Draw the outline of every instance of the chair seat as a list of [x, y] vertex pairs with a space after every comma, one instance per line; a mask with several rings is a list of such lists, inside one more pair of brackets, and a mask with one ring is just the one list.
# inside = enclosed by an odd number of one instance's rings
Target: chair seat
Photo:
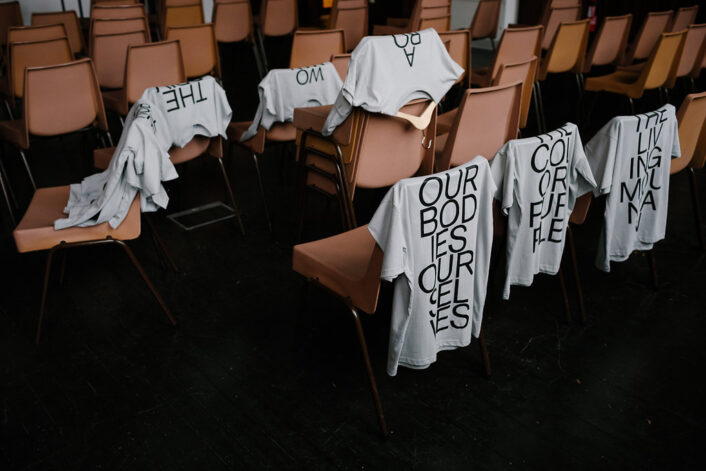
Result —
[[5, 121], [0, 121], [0, 141], [6, 141], [11, 143], [16, 146], [20, 147], [22, 149], [28, 149], [29, 147], [28, 137], [26, 132], [24, 119], [17, 119], [19, 120]]
[[54, 220], [66, 217], [63, 211], [68, 201], [70, 186], [61, 186], [37, 189], [25, 214], [13, 233], [18, 252], [22, 253], [49, 249], [61, 243], [84, 242], [104, 239], [110, 237], [119, 240], [129, 240], [137, 238], [140, 234], [140, 200], [137, 196], [132, 204], [126, 217], [117, 229], [112, 229], [107, 222], [98, 225], [86, 227], [73, 227], [56, 231], [54, 227]]
[[586, 79], [585, 86], [585, 91], [605, 91], [629, 96], [633, 98], [640, 98], [643, 93], [641, 87], [636, 87], [635, 84], [639, 77], [639, 73], [627, 71], [618, 71], [607, 75], [596, 77], [591, 77]]
[[646, 62], [640, 62], [642, 63], [638, 63], [629, 65], [620, 65], [616, 67], [617, 72], [618, 71], [624, 71], [636, 73], [640, 73], [646, 64]]
[[[208, 149], [211, 141], [208, 137], [197, 135], [182, 148], [175, 146], [171, 147], [169, 151], [170, 159], [174, 165], [182, 163], [196, 158], [205, 153]], [[100, 170], [104, 170], [108, 168], [112, 159], [115, 147], [94, 149], [93, 154], [93, 160], [95, 168]]]
[[453, 126], [456, 115], [458, 110], [456, 108], [445, 113], [438, 115], [437, 120], [437, 135], [449, 133]]
[[[312, 130], [321, 133], [325, 122], [333, 105], [325, 105], [303, 108], [296, 108], [294, 111], [293, 124], [296, 129], [303, 130]], [[352, 119], [353, 113], [348, 118], [335, 129], [331, 136], [334, 142], [340, 146], [346, 146], [350, 144], [353, 134], [353, 127], [354, 119]]]
[[490, 86], [490, 69], [491, 68], [487, 67], [472, 69], [471, 74], [471, 84], [480, 87], [486, 87]]
[[240, 137], [251, 125], [253, 121], [244, 121], [242, 122], [233, 122], [228, 125], [227, 132], [228, 139], [231, 140], [257, 154], [262, 154], [264, 151], [264, 146], [267, 141], [276, 142], [288, 142], [296, 140], [296, 128], [290, 123], [274, 123], [269, 131], [260, 126], [256, 135], [247, 141], [241, 142]]
[[368, 278], [374, 276], [379, 280], [380, 272], [373, 270], [370, 276], [370, 265], [374, 258], [376, 243], [366, 225], [337, 235], [320, 240], [297, 245], [293, 248], [293, 259], [292, 264], [293, 270], [309, 279], [314, 279], [343, 298], [349, 298], [355, 306], [369, 313], [374, 312], [380, 283]]
[[128, 111], [128, 107], [127, 100], [125, 96], [125, 89], [118, 89], [114, 90], [104, 90], [101, 92], [106, 109], [113, 111], [122, 116], [127, 115]]

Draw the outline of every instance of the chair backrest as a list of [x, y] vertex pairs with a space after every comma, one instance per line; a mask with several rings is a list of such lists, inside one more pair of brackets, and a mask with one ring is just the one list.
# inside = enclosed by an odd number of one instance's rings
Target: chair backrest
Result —
[[19, 1], [12, 1], [14, 2], [0, 3], [0, 46], [7, 44], [7, 35], [9, 27], [18, 26], [22, 26], [23, 24], [22, 16]]
[[298, 29], [298, 13], [297, 0], [261, 0], [260, 13], [260, 23], [264, 36], [282, 36], [292, 34]]
[[501, 4], [500, 0], [480, 0], [470, 26], [470, 31], [472, 39], [489, 38], [494, 38], [497, 30]]
[[580, 19], [581, 13], [581, 7], [577, 5], [575, 6], [570, 5], [558, 4], [559, 5], [550, 7], [549, 14], [542, 41], [542, 49], [549, 49], [559, 28], [562, 23], [573, 22]]
[[642, 89], [653, 89], [661, 87], [668, 83], [672, 83], [675, 79], [678, 62], [683, 48], [686, 31], [671, 33], [665, 33], [661, 34], [656, 47], [642, 70], [638, 82]]
[[91, 0], [91, 9], [94, 6], [114, 6], [138, 4], [140, 2], [137, 0]]
[[21, 42], [15, 42], [10, 44], [10, 50], [9, 55], [11, 72], [9, 76], [10, 84], [13, 93], [16, 98], [22, 98], [24, 95], [24, 72], [27, 67], [34, 67], [47, 66], [69, 62], [73, 60], [69, 42], [65, 36], [61, 38], [41, 41]]
[[[706, 43], [706, 24], [693, 24], [687, 27], [686, 36], [683, 49], [678, 62], [676, 74], [674, 78], [684, 77], [690, 74], [701, 58], [701, 53]], [[670, 87], [675, 86], [671, 82]]]
[[7, 34], [7, 38], [8, 44], [14, 42], [20, 42], [37, 41], [63, 38], [67, 37], [65, 26], [62, 24], [56, 24], [54, 25], [26, 26], [10, 27]]
[[33, 13], [31, 20], [32, 25], [45, 25], [63, 23], [66, 29], [72, 53], [76, 54], [85, 51], [85, 47], [78, 18], [74, 10], [70, 10], [62, 12]]
[[437, 32], [450, 30], [451, 10], [451, 0], [422, 0], [422, 6], [419, 12], [419, 20], [416, 26], [415, 30], [419, 31], [429, 28], [434, 28]]
[[125, 80], [125, 75], [127, 51], [130, 45], [144, 44], [149, 42], [144, 31], [136, 31], [127, 33], [100, 35], [96, 35], [91, 38], [92, 43], [91, 46], [92, 56], [98, 80], [101, 87], [109, 89], [115, 89], [123, 87]]
[[145, 32], [149, 39], [149, 25], [146, 17], [136, 17], [137, 18], [103, 19], [91, 19], [89, 30], [90, 30], [89, 37], [90, 38], [95, 35], [116, 34], [127, 33], [139, 31]]
[[333, 29], [341, 29], [344, 31], [345, 51], [351, 51], [355, 48], [362, 38], [367, 35], [368, 27], [368, 4], [367, 0], [335, 0], [331, 10], [331, 19], [330, 24]]
[[679, 125], [679, 137], [681, 152], [681, 157], [671, 160], [670, 173], [673, 174], [679, 171], [688, 165], [693, 168], [701, 169], [706, 161], [706, 92], [700, 93], [687, 95], [681, 105], [677, 113], [677, 118]]
[[113, 19], [130, 18], [147, 17], [145, 7], [141, 4], [137, 4], [131, 5], [127, 4], [117, 5], [106, 5], [98, 4], [91, 8], [91, 20], [104, 19]]
[[125, 84], [127, 101], [131, 104], [137, 102], [146, 88], [170, 85], [186, 82], [186, 78], [180, 45], [179, 41], [173, 40], [138, 45], [133, 45], [128, 47], [126, 63]]
[[167, 40], [177, 39], [180, 43], [184, 65], [187, 78], [193, 78], [211, 74], [217, 77], [221, 77], [220, 61], [213, 24], [207, 24], [191, 26], [171, 27], [167, 30]]
[[592, 66], [602, 66], [621, 62], [628, 40], [632, 18], [632, 14], [622, 15], [623, 16], [606, 17], [601, 24], [588, 52], [584, 66], [584, 72], [589, 72]]
[[545, 1], [541, 16], [539, 22], [546, 29], [547, 28], [552, 8], [565, 7], [571, 6], [578, 7], [582, 8], [582, 0], [548, 0]]
[[290, 59], [290, 68], [296, 68], [305, 67], [322, 63], [328, 61], [332, 55], [345, 53], [344, 38], [343, 30], [318, 30], [308, 31], [297, 30], [294, 34]]
[[[436, 108], [428, 127], [424, 130], [419, 130], [403, 119], [382, 114], [372, 113], [359, 109], [362, 113], [361, 125], [358, 134], [358, 146], [355, 159], [354, 180], [350, 188], [380, 188], [390, 186], [402, 179], [410, 177], [418, 173], [427, 174], [433, 172], [433, 156], [434, 146], [428, 144], [436, 132]], [[402, 107], [399, 111], [413, 115], [420, 115], [430, 104], [430, 100], [415, 100]]]
[[538, 76], [538, 80], [544, 80], [548, 73], [559, 73], [571, 71], [578, 73], [582, 71], [585, 58], [589, 32], [589, 20], [585, 19], [572, 22], [568, 22], [562, 23], [556, 33], [545, 58], [541, 64]]
[[673, 12], [671, 10], [659, 12], [649, 12], [646, 17], [635, 39], [630, 48], [626, 57], [625, 63], [630, 64], [637, 60], [643, 60], [650, 56], [662, 33], [666, 31], [670, 25], [672, 20]]
[[166, 31], [170, 28], [180, 26], [188, 26], [204, 24], [204, 19], [203, 6], [200, 0], [195, 3], [182, 5], [171, 5], [167, 3], [164, 10], [162, 26], [163, 36], [166, 36]]
[[249, 0], [234, 0], [232, 1], [216, 1], [214, 7], [212, 20], [214, 25], [215, 36], [218, 42], [229, 43], [252, 40], [253, 36], [253, 25], [251, 4]]
[[698, 10], [698, 4], [693, 6], [679, 8], [677, 11], [671, 26], [670, 31], [673, 32], [680, 31], [684, 29], [687, 29], [689, 25], [694, 24], [697, 16]]
[[81, 60], [62, 64], [25, 69], [25, 85], [24, 116], [28, 133], [32, 135], [51, 136], [63, 134], [79, 130], [92, 125], [97, 125], [100, 129], [107, 130], [107, 123], [101, 95], [91, 60], [87, 58]]
[[473, 159], [476, 155], [481, 155], [490, 160], [506, 141], [517, 138], [522, 91], [522, 81], [517, 81], [510, 84], [492, 87], [465, 90], [443, 152], [436, 165], [436, 171], [442, 171], [463, 164]]
[[500, 69], [492, 85], [497, 86], [513, 83], [519, 80], [523, 82], [522, 88], [520, 112], [519, 128], [523, 129], [526, 127], [536, 74], [538, 63], [538, 57], [533, 57], [530, 59], [522, 62], [505, 64], [501, 65]]
[[538, 26], [515, 28], [507, 28], [504, 30], [491, 66], [491, 83], [497, 74], [501, 65], [507, 63], [516, 63], [525, 61], [533, 57], [541, 57], [541, 42], [543, 35], [543, 26], [539, 25]]
[[336, 54], [332, 55], [330, 60], [336, 69], [342, 81], [345, 81], [347, 74], [347, 72], [351, 57], [351, 54]]
[[448, 45], [447, 49], [451, 58], [463, 68], [464, 72], [457, 82], [468, 82], [469, 72], [471, 68], [471, 47], [470, 30], [459, 30], [453, 31], [439, 32], [439, 36], [444, 43], [448, 41]]

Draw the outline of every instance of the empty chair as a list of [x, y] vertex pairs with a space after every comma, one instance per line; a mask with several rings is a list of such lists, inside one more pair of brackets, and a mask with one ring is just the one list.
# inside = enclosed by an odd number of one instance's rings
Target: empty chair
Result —
[[541, 57], [541, 45], [543, 26], [539, 26], [512, 28], [506, 28], [503, 32], [495, 55], [490, 67], [478, 68], [472, 70], [471, 77], [471, 84], [480, 87], [488, 87], [494, 80], [501, 66], [506, 63], [516, 63], [525, 61], [533, 57]]
[[535, 83], [538, 59], [534, 57], [526, 61], [514, 63], [503, 64], [500, 69], [493, 83], [493, 87], [512, 83], [519, 80], [523, 82], [521, 100], [519, 124], [519, 129], [524, 129], [526, 126]]
[[91, 0], [91, 9], [95, 6], [117, 6], [126, 5], [137, 4], [140, 2], [137, 0]]
[[546, 50], [549, 49], [559, 28], [562, 23], [573, 22], [580, 19], [581, 15], [581, 5], [566, 4], [557, 1], [555, 5], [550, 7], [542, 41], [542, 49]]
[[658, 42], [661, 34], [669, 29], [672, 19], [673, 13], [671, 10], [660, 12], [649, 12], [641, 26], [634, 41], [630, 46], [623, 62], [625, 66], [648, 58]]
[[345, 82], [347, 72], [351, 57], [351, 54], [333, 54], [330, 60], [336, 69], [342, 81]]
[[66, 30], [63, 24], [56, 24], [52, 25], [24, 26], [11, 27], [8, 31], [7, 40], [8, 38], [8, 43], [19, 42], [26, 42], [48, 40], [63, 38], [67, 37]]
[[517, 138], [521, 104], [523, 82], [516, 81], [509, 84], [486, 88], [465, 90], [461, 103], [454, 115], [454, 121], [448, 134], [437, 135], [435, 171], [443, 171], [470, 161], [476, 156], [481, 155], [490, 160], [507, 141]]
[[268, 70], [268, 63], [264, 40], [268, 37], [276, 37], [292, 35], [298, 28], [298, 4], [297, 0], [261, 0], [259, 14], [254, 20], [257, 27], [257, 32], [260, 52], [260, 56], [263, 60], [264, 70]]
[[345, 51], [351, 51], [354, 49], [363, 37], [367, 36], [368, 26], [368, 4], [367, 0], [335, 0], [332, 6], [331, 10], [329, 26], [332, 29], [342, 29], [344, 32]]
[[216, 78], [221, 76], [220, 62], [213, 24], [203, 24], [203, 25], [171, 27], [167, 30], [167, 40], [177, 40], [180, 42], [186, 74], [188, 79], [208, 75], [214, 75]]
[[[411, 15], [408, 19], [394, 18], [388, 18], [386, 25], [374, 25], [373, 30], [373, 35], [380, 35], [399, 34], [417, 31], [421, 29], [422, 21], [425, 20], [428, 27], [446, 25], [441, 30], [446, 30], [450, 29], [448, 25], [450, 21], [451, 8], [451, 4], [450, 0], [416, 0]], [[441, 25], [435, 20], [442, 20]], [[436, 23], [433, 25], [429, 23]]]
[[133, 5], [127, 3], [118, 5], [104, 4], [97, 4], [91, 8], [91, 20], [102, 19], [120, 19], [145, 17], [147, 16], [145, 8], [142, 4], [135, 4]]
[[675, 75], [666, 88], [673, 88], [675, 80], [684, 77], [688, 77], [690, 82], [691, 92], [695, 92], [695, 85], [693, 76], [693, 72], [696, 68], [700, 68], [700, 64], [702, 61], [702, 57], [706, 48], [706, 24], [693, 24], [688, 26], [682, 52], [679, 59]]
[[683, 7], [678, 9], [676, 14], [674, 17], [670, 30], [672, 32], [680, 31], [688, 28], [688, 26], [695, 23], [696, 18], [698, 11], [698, 4], [690, 7]]
[[620, 16], [606, 17], [601, 24], [595, 37], [588, 51], [584, 65], [583, 73], [588, 73], [593, 66], [604, 66], [620, 63], [627, 44], [632, 18], [631, 14]]
[[138, 17], [136, 18], [95, 19], [91, 19], [89, 38], [95, 35], [114, 34], [126, 33], [140, 31], [144, 31], [149, 39], [149, 25], [146, 17]]
[[290, 68], [299, 68], [319, 64], [328, 61], [332, 55], [345, 53], [344, 36], [343, 30], [321, 30], [307, 31], [297, 30], [294, 35], [290, 59]]
[[105, 89], [118, 89], [123, 87], [125, 79], [125, 68], [128, 46], [148, 43], [148, 39], [144, 31], [131, 32], [118, 34], [95, 35], [91, 38], [91, 56], [94, 62], [97, 75], [100, 86]]
[[31, 20], [32, 25], [42, 25], [57, 24], [61, 23], [65, 26], [71, 50], [74, 55], [84, 52], [85, 48], [83, 37], [78, 18], [74, 10], [70, 10], [63, 12], [33, 13]]
[[244, 41], [251, 43], [258, 72], [261, 78], [264, 76], [265, 70], [255, 36], [253, 22], [252, 11], [250, 0], [217, 0], [214, 5], [212, 20], [216, 41], [224, 43], [232, 43]]
[[471, 51], [470, 32], [467, 30], [458, 30], [456, 31], [451, 31], [439, 32], [439, 36], [443, 42], [448, 41], [448, 52], [452, 59], [461, 66], [464, 70], [463, 74], [459, 77], [458, 82], [465, 84], [466, 88], [470, 88], [469, 71], [471, 68]]
[[170, 27], [181, 26], [188, 26], [202, 24], [204, 23], [203, 5], [201, 0], [162, 0], [162, 6], [160, 10], [161, 18], [161, 30], [163, 38], [166, 34], [166, 32]]
[[584, 87], [586, 91], [592, 91], [596, 92], [603, 91], [624, 95], [628, 101], [630, 114], [635, 114], [633, 99], [641, 98], [645, 90], [661, 88], [675, 76], [678, 60], [682, 50], [686, 31], [672, 33], [663, 33], [646, 64], [640, 71], [622, 70], [603, 76], [586, 78]]
[[488, 38], [490, 40], [492, 49], [495, 50], [495, 38], [497, 30], [501, 4], [500, 0], [480, 0], [470, 26], [470, 32], [472, 40]]
[[12, 1], [10, 2], [0, 3], [0, 48], [4, 49], [4, 48], [7, 43], [7, 35], [9, 27], [22, 26], [23, 24], [22, 15], [20, 5], [18, 1]]
[[422, 8], [420, 15], [419, 25], [417, 30], [423, 30], [429, 28], [434, 28], [437, 32], [450, 30], [451, 12], [451, 3], [447, 0], [440, 0], [433, 2], [426, 0], [425, 4], [430, 4]]

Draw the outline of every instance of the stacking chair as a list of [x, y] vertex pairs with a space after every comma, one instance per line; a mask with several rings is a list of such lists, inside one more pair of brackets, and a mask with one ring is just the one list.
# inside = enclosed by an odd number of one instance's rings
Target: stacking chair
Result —
[[332, 55], [343, 54], [347, 51], [345, 49], [344, 32], [341, 28], [337, 30], [299, 30], [294, 33], [290, 58], [290, 68], [297, 68], [310, 66], [322, 63], [328, 61]]
[[254, 20], [257, 27], [257, 36], [260, 49], [260, 53], [263, 63], [265, 72], [269, 69], [264, 42], [266, 37], [276, 37], [292, 35], [298, 28], [298, 4], [297, 0], [261, 0], [259, 14]]
[[673, 12], [671, 10], [660, 12], [649, 12], [646, 17], [635, 39], [629, 48], [622, 65], [630, 65], [637, 61], [641, 61], [646, 59], [650, 56], [658, 42], [661, 34], [667, 31], [672, 21]]
[[470, 28], [471, 40], [489, 38], [492, 48], [495, 53], [495, 39], [498, 26], [499, 17], [501, 4], [500, 0], [480, 0], [471, 23]]
[[355, 48], [362, 38], [366, 36], [368, 31], [368, 4], [367, 0], [335, 0], [332, 5], [329, 24], [330, 29], [342, 29], [344, 32], [345, 51], [350, 52]]
[[695, 5], [690, 7], [683, 7], [678, 9], [670, 28], [670, 32], [675, 32], [687, 29], [689, 25], [694, 24], [697, 16], [699, 5]]
[[446, 31], [450, 29], [451, 0], [416, 0], [411, 15], [409, 19], [389, 18], [386, 25], [374, 25], [373, 30], [373, 35], [381, 35], [400, 34], [412, 32], [423, 29], [422, 26], [427, 27], [433, 27], [439, 31]]
[[221, 74], [220, 61], [213, 24], [208, 24], [190, 26], [170, 27], [167, 31], [167, 40], [178, 40], [180, 43], [186, 75], [188, 79], [210, 75], [220, 78]]
[[540, 24], [546, 29], [548, 25], [551, 14], [551, 8], [566, 7], [570, 6], [582, 8], [582, 0], [547, 0], [544, 5], [538, 24]]
[[23, 25], [22, 15], [20, 5], [18, 1], [10, 1], [12, 2], [0, 3], [0, 51], [5, 49], [7, 42], [7, 36], [9, 28]]
[[160, 14], [161, 16], [161, 33], [162, 37], [166, 37], [166, 33], [169, 28], [177, 26], [188, 26], [202, 24], [204, 23], [203, 5], [201, 0], [161, 0]]
[[125, 80], [125, 65], [128, 48], [133, 45], [145, 44], [149, 41], [145, 31], [127, 32], [128, 33], [96, 35], [91, 38], [91, 44], [90, 48], [100, 86], [102, 89], [113, 90], [123, 87]]
[[623, 60], [622, 56], [625, 50], [627, 44], [632, 18], [631, 14], [620, 16], [606, 17], [601, 24], [595, 37], [588, 51], [584, 64], [583, 73], [589, 73], [593, 66], [604, 66], [618, 64]]
[[541, 45], [543, 26], [538, 26], [510, 28], [506, 28], [503, 32], [495, 55], [490, 67], [478, 68], [472, 70], [471, 75], [471, 84], [480, 87], [488, 87], [494, 80], [502, 64], [523, 62], [533, 57], [541, 57]]
[[522, 98], [523, 81], [515, 81], [509, 84], [485, 88], [465, 90], [460, 105], [453, 113], [454, 120], [448, 133], [437, 135], [436, 148], [435, 171], [443, 171], [465, 163], [480, 155], [490, 160], [507, 141], [517, 138]]
[[71, 47], [71, 51], [75, 56], [85, 52], [86, 50], [80, 25], [78, 18], [74, 10], [70, 10], [63, 12], [33, 13], [31, 20], [31, 25], [49, 25], [62, 23], [65, 26], [69, 43]]
[[438, 32], [442, 42], [449, 41], [448, 52], [452, 59], [464, 69], [463, 73], [456, 82], [464, 84], [465, 88], [470, 88], [471, 53], [472, 49], [471, 47], [470, 34], [470, 30], [459, 30], [455, 31], [450, 31]]
[[91, 0], [91, 9], [95, 6], [117, 6], [134, 4], [138, 4], [140, 2], [137, 0]]
[[666, 88], [673, 88], [676, 80], [680, 78], [688, 78], [690, 82], [690, 87], [692, 94], [695, 90], [695, 85], [692, 72], [697, 68], [699, 69], [702, 61], [702, 56], [706, 50], [706, 24], [692, 24], [688, 26], [682, 52], [679, 59], [675, 75]]
[[422, 8], [419, 24], [417, 30], [422, 30], [432, 28], [438, 32], [450, 30], [451, 14], [451, 4], [450, 0], [435, 0], [433, 3], [427, 0], [428, 6]]
[[347, 72], [351, 57], [351, 54], [333, 54], [330, 60], [336, 69], [342, 81], [346, 82], [345, 81], [347, 74]]
[[578, 3], [569, 2], [565, 4], [560, 2], [554, 2], [556, 3], [549, 8], [548, 16], [546, 21], [544, 33], [542, 40], [541, 46], [543, 50], [548, 50], [552, 44], [554, 38], [558, 31], [561, 24], [566, 23], [574, 22], [580, 19], [581, 15], [581, 7]]
[[91, 9], [91, 20], [104, 19], [119, 19], [134, 18], [147, 17], [144, 5], [138, 3], [132, 4], [129, 2], [124, 2], [120, 4], [106, 4], [102, 2], [95, 5]]
[[27, 42], [49, 40], [63, 38], [67, 37], [65, 26], [62, 24], [57, 24], [53, 25], [23, 26], [10, 27], [7, 33], [7, 44], [17, 42]]
[[150, 34], [149, 25], [146, 16], [140, 16], [142, 17], [130, 18], [92, 19], [90, 25], [89, 41], [94, 35], [117, 34], [140, 31], [145, 33], [146, 37], [150, 40]]
[[512, 83], [519, 80], [523, 83], [522, 88], [519, 123], [519, 130], [526, 128], [530, 105], [532, 100], [538, 62], [537, 57], [533, 57], [526, 61], [515, 63], [510, 63], [502, 65], [493, 83], [493, 87]]
[[[644, 67], [640, 71], [622, 70], [603, 76], [586, 78], [584, 87], [585, 91], [600, 92], [609, 92], [626, 96], [630, 114], [635, 115], [634, 100], [641, 98], [645, 90], [654, 89], [660, 89], [675, 78], [679, 58], [682, 50], [686, 31], [673, 33], [663, 33]], [[590, 109], [588, 114], [590, 118]]]
[[260, 78], [264, 77], [265, 71], [257, 42], [255, 36], [253, 24], [252, 10], [250, 0], [217, 0], [214, 5], [212, 20], [216, 41], [220, 43], [234, 43], [246, 41], [252, 45], [254, 55]]

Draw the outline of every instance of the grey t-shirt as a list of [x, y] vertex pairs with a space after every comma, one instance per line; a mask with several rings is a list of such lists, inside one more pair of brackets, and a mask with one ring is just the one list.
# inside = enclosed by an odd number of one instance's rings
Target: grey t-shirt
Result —
[[598, 195], [607, 194], [604, 223], [599, 241], [595, 263], [598, 268], [610, 272], [610, 261], [625, 261], [634, 250], [650, 250], [656, 242], [664, 238], [665, 234], [668, 208], [670, 159], [681, 155], [675, 108], [671, 105], [666, 105], [654, 111], [634, 116], [620, 116], [612, 119], [586, 144], [585, 150], [589, 163], [598, 183], [594, 193]]
[[583, 149], [577, 126], [571, 122], [553, 131], [534, 137], [509, 141], [500, 149], [491, 162], [492, 173], [498, 188], [496, 199], [500, 200], [503, 213], [508, 215], [508, 224], [506, 254], [507, 262], [506, 277], [502, 299], [508, 299], [511, 285], [530, 286], [536, 273], [556, 274], [559, 269], [563, 252], [567, 225], [577, 197], [590, 191], [596, 186]]
[[240, 137], [240, 141], [249, 140], [257, 134], [257, 129], [261, 126], [268, 130], [277, 122], [292, 122], [295, 108], [329, 105], [333, 104], [342, 87], [342, 81], [331, 61], [308, 67], [292, 69], [273, 69], [262, 79], [258, 86], [259, 103], [253, 123]]
[[430, 98], [438, 103], [461, 75], [464, 70], [449, 55], [437, 32], [430, 28], [419, 32], [382, 36], [371, 36], [363, 38], [352, 54], [345, 82], [336, 101], [325, 122], [322, 133], [329, 136], [350, 114], [353, 107], [361, 107], [370, 112], [396, 115], [400, 108], [412, 100], [422, 98]]
[[450, 170], [432, 175], [401, 180], [390, 189], [369, 224], [368, 229], [384, 253], [381, 275], [383, 279], [394, 282], [394, 291], [387, 368], [388, 374], [395, 376], [399, 365], [417, 369], [427, 367], [436, 360], [437, 352], [469, 345], [472, 336], [479, 337], [487, 285], [493, 231], [492, 200], [495, 188], [487, 160], [479, 156], [469, 162]]

